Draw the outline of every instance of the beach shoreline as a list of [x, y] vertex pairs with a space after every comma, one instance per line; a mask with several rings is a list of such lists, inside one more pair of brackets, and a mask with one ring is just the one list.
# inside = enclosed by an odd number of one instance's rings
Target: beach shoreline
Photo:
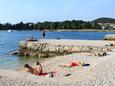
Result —
[[[95, 56], [88, 52], [73, 53], [68, 55], [58, 56], [52, 58], [41, 63], [45, 72], [49, 72], [54, 71], [56, 72], [56, 74], [53, 78], [45, 77], [38, 76], [30, 74], [27, 73], [22, 70], [15, 71], [11, 70], [0, 70], [0, 84], [3, 86], [14, 86], [18, 85], [23, 86], [23, 85], [28, 86], [49, 86], [80, 86], [78, 85], [85, 86], [95, 86], [99, 85], [103, 86], [104, 85], [111, 86], [109, 85], [113, 86], [115, 85], [113, 77], [114, 79], [115, 75], [114, 72], [115, 68], [114, 66], [115, 60], [114, 55], [115, 57], [115, 52], [113, 51], [111, 52], [107, 52], [107, 55], [105, 56]], [[45, 42], [55, 44], [65, 44], [65, 41], [67, 44], [65, 45], [72, 45], [70, 44], [78, 45], [91, 46], [105, 46], [105, 45], [113, 42], [113, 41], [93, 40], [42, 40], [38, 42], [44, 43]], [[62, 67], [58, 66], [68, 63], [73, 62], [73, 61], [80, 62], [82, 62], [90, 64], [90, 66], [86, 67], [79, 66], [77, 67], [72, 68]], [[66, 74], [70, 74], [70, 76], [65, 77]], [[35, 63], [31, 64], [29, 65], [35, 66]], [[8, 83], [5, 83], [6, 82]]]
[[47, 32], [115, 32], [115, 30], [102, 30], [90, 29], [58, 29], [60, 30], [55, 30], [49, 31], [51, 30], [44, 30]]
[[[49, 30], [45, 29], [46, 32], [115, 32], [115, 30], [103, 30], [91, 29], [65, 29], [53, 30]], [[12, 30], [15, 31], [39, 31], [37, 30]], [[1, 31], [8, 31], [6, 30], [0, 30]], [[40, 29], [39, 32], [41, 32]]]

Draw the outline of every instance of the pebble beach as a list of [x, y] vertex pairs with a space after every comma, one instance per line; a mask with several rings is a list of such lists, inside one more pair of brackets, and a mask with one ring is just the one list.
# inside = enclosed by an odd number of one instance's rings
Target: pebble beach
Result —
[[[23, 68], [18, 70], [0, 70], [0, 85], [3, 86], [114, 86], [115, 84], [115, 66], [114, 68], [115, 62], [115, 54], [114, 50], [110, 52], [109, 53], [108, 51], [106, 56], [95, 56], [88, 52], [73, 53], [68, 55], [58, 56], [51, 58], [48, 60], [41, 62], [41, 63], [43, 67], [43, 71], [48, 72], [54, 71], [56, 72], [54, 77], [53, 78], [33, 75], [29, 73], [24, 72]], [[82, 46], [80, 45], [89, 46], [95, 46], [102, 47], [109, 44], [109, 43], [113, 43], [113, 41], [94, 40], [65, 40], [61, 39], [63, 40], [41, 40], [38, 42], [42, 43], [46, 43], [59, 44], [63, 45], [64, 44], [69, 45], [73, 45], [71, 44]], [[82, 62], [90, 64], [90, 66], [82, 67], [84, 66], [78, 66], [70, 68], [66, 67], [60, 67], [60, 65], [72, 62], [74, 61], [78, 62]], [[34, 64], [31, 64], [34, 68], [35, 64], [36, 63], [32, 63]], [[69, 74], [69, 76], [64, 76], [67, 74]]]

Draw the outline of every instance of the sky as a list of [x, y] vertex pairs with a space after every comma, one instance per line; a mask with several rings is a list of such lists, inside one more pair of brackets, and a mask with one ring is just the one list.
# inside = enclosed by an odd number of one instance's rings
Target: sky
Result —
[[71, 20], [75, 19], [76, 20], [81, 20], [88, 21], [96, 19], [96, 18], [105, 17], [115, 18], [115, 0], [0, 0], [0, 22], [3, 23], [9, 22], [10, 23], [18, 23], [22, 21], [26, 23], [27, 22], [34, 22], [34, 23], [46, 21], [58, 21]]

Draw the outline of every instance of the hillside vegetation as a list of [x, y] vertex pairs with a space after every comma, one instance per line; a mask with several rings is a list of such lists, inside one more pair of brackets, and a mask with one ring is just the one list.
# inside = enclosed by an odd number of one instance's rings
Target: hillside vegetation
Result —
[[73, 30], [77, 30], [92, 29], [97, 29], [99, 30], [103, 27], [99, 24], [97, 23], [115, 23], [115, 19], [111, 18], [106, 18], [102, 17], [104, 18], [99, 18], [95, 20], [91, 21], [76, 20], [72, 20], [58, 21], [54, 22], [50, 21], [39, 22], [35, 23], [25, 23], [21, 22], [16, 24], [7, 23], [1, 24], [0, 22], [0, 30], [10, 30], [8, 29], [15, 30], [46, 30], [44, 29], [52, 31], [53, 30], [61, 30], [59, 29], [64, 30], [68, 30], [66, 29]]
[[115, 23], [115, 19], [111, 18], [102, 17], [104, 18], [100, 18], [93, 20], [93, 22], [98, 23]]

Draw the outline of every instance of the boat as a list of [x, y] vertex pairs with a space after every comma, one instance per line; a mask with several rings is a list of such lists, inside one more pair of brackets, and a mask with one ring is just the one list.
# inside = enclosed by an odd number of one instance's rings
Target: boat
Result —
[[8, 30], [8, 32], [12, 32], [12, 30]]

